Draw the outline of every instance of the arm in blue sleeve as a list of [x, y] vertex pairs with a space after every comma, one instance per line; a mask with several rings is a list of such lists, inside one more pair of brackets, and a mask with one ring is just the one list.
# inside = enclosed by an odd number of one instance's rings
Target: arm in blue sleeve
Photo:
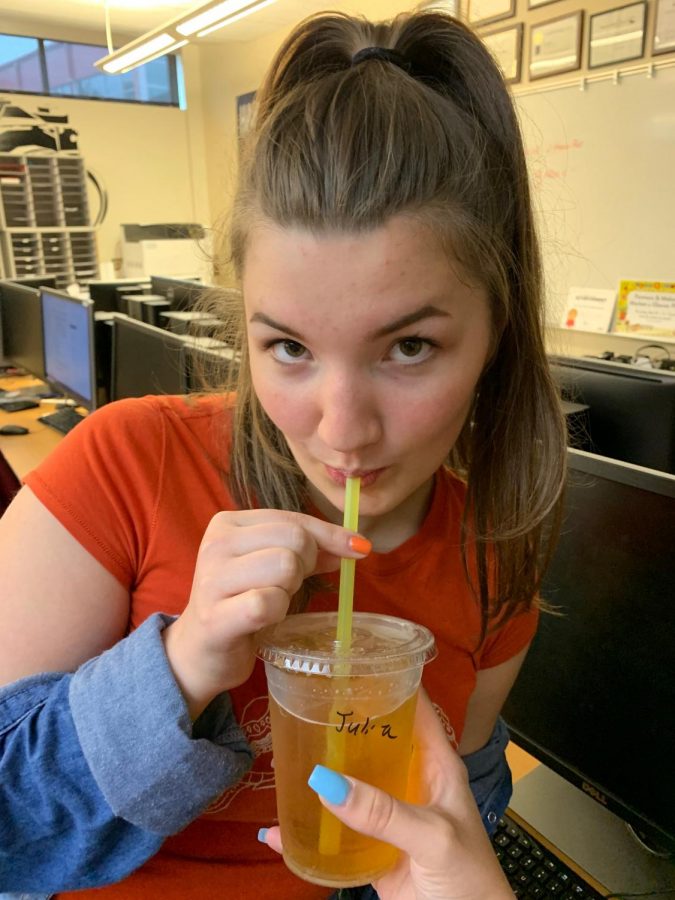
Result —
[[122, 642], [73, 673], [49, 673], [26, 678], [0, 690], [0, 891], [30, 891], [51, 892], [103, 885], [122, 879], [157, 852], [165, 837], [187, 826], [218, 794], [240, 779], [251, 763], [251, 752], [233, 716], [228, 694], [220, 694], [194, 724], [167, 662], [160, 633], [170, 618], [156, 614]]

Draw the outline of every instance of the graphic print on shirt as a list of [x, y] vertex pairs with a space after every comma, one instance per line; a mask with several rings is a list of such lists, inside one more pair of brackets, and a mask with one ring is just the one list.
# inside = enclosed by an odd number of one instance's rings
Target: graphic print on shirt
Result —
[[220, 813], [227, 808], [242, 791], [249, 790], [257, 791], [273, 789], [275, 785], [272, 763], [272, 742], [268, 698], [265, 694], [250, 700], [245, 706], [240, 719], [240, 726], [254, 754], [255, 759], [252, 767], [239, 782], [228, 789], [205, 810], [204, 815]]
[[[204, 815], [213, 815], [221, 813], [226, 810], [240, 793], [247, 790], [257, 791], [273, 789], [275, 785], [272, 756], [272, 742], [269, 709], [267, 696], [259, 696], [248, 702], [243, 711], [240, 723], [242, 730], [254, 753], [255, 759], [253, 766], [238, 783], [228, 789], [205, 810]], [[445, 711], [436, 703], [431, 703], [441, 722], [452, 746], [457, 750], [458, 746], [455, 731]]]
[[444, 728], [450, 742], [455, 750], [459, 750], [459, 745], [457, 740], [455, 731], [451, 723], [449, 718], [441, 706], [432, 701], [432, 705]]

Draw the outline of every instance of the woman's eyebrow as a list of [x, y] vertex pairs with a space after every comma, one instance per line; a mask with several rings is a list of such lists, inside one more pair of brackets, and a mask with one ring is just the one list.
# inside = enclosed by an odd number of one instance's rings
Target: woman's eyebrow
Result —
[[[431, 304], [427, 304], [417, 310], [404, 315], [393, 321], [367, 334], [365, 339], [374, 340], [384, 337], [425, 319], [435, 317], [452, 317], [449, 313]], [[259, 322], [278, 331], [286, 334], [300, 341], [302, 340], [302, 335], [290, 327], [273, 319], [263, 312], [256, 312], [250, 318], [250, 323]]]
[[255, 312], [250, 318], [249, 322], [259, 322], [268, 326], [276, 330], [287, 334], [299, 340], [302, 339], [300, 334], [290, 327], [276, 321], [264, 313], [260, 312]]
[[438, 317], [451, 317], [450, 313], [430, 304], [427, 304], [415, 311], [407, 314], [380, 328], [368, 334], [367, 338], [371, 340], [377, 339], [391, 334], [427, 318]]

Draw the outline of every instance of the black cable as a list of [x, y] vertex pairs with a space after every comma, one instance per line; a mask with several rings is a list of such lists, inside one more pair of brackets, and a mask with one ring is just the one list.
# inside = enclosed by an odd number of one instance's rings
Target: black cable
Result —
[[97, 215], [91, 226], [96, 228], [105, 220], [108, 210], [108, 193], [99, 176], [92, 170], [87, 167], [86, 174], [92, 183], [97, 193], [99, 201], [99, 210]]
[[665, 353], [665, 358], [670, 359], [671, 357], [669, 349], [665, 346], [660, 344], [654, 343], [647, 343], [638, 348], [635, 352], [633, 358], [637, 359], [638, 355], [644, 350], [651, 348], [661, 350]]

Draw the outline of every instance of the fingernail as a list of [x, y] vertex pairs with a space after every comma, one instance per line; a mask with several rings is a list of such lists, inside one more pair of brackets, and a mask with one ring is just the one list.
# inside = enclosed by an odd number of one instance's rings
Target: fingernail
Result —
[[266, 843], [266, 837], [268, 832], [268, 828], [260, 828], [257, 836], [258, 840], [262, 843]]
[[372, 543], [366, 538], [359, 535], [354, 535], [349, 538], [349, 547], [354, 551], [365, 555], [370, 553], [372, 549]]
[[331, 803], [338, 805], [344, 804], [350, 792], [351, 788], [350, 782], [340, 774], [332, 770], [321, 765], [316, 765], [308, 780], [309, 786], [322, 797]]

